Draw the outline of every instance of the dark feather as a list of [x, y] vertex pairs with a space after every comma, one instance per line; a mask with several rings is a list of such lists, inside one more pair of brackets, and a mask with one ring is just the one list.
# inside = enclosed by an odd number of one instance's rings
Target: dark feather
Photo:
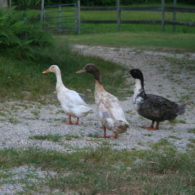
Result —
[[144, 98], [144, 99], [143, 103], [140, 104], [138, 109], [138, 113], [144, 117], [151, 120], [158, 121], [172, 120], [176, 118], [179, 114], [184, 112], [184, 108], [182, 106], [183, 112], [179, 111], [181, 110], [181, 106], [163, 97], [151, 94], [146, 94], [146, 95]]

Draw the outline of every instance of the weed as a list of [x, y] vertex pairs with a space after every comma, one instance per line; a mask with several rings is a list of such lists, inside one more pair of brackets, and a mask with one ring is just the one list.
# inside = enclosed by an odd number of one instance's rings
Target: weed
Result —
[[0, 115], [1, 116], [6, 116], [5, 112], [2, 112], [1, 110]]
[[81, 136], [73, 135], [67, 135], [66, 134], [65, 139], [69, 141], [73, 139], [77, 139]]
[[101, 137], [97, 134], [89, 134], [86, 136], [94, 138], [98, 138]]
[[142, 134], [145, 136], [149, 136], [149, 137], [153, 135], [151, 134]]
[[38, 110], [32, 110], [31, 113], [36, 117], [34, 118], [39, 119], [39, 117], [40, 111]]
[[19, 123], [21, 121], [18, 120], [14, 117], [9, 117], [8, 120], [10, 123], [15, 124]]
[[182, 139], [176, 136], [172, 136], [174, 135], [170, 136], [169, 137], [169, 138], [179, 140], [180, 140]]
[[187, 146], [189, 149], [193, 149], [194, 151], [195, 148], [195, 144], [192, 143], [188, 143]]
[[192, 133], [195, 134], [195, 128], [191, 128], [193, 129], [188, 129], [187, 131], [188, 133]]
[[195, 138], [190, 138], [189, 141], [194, 144], [195, 144]]
[[179, 120], [175, 119], [175, 120], [168, 121], [173, 125], [179, 124], [180, 123], [185, 124], [187, 123], [183, 120]]
[[59, 142], [61, 139], [63, 137], [57, 134], [49, 134], [47, 135], [37, 135], [29, 137], [30, 139], [45, 140], [56, 142]]

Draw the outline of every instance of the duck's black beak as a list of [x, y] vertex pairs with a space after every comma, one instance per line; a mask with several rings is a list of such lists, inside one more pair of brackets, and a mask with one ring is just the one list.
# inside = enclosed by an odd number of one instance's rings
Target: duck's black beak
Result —
[[77, 74], [86, 72], [86, 70], [84, 69], [82, 69], [76, 72]]

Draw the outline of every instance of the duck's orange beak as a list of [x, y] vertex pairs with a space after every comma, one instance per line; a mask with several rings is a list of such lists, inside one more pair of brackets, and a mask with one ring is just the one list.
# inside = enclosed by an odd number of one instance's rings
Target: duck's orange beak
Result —
[[48, 69], [44, 71], [43, 70], [42, 74], [50, 73], [51, 71], [52, 70]]

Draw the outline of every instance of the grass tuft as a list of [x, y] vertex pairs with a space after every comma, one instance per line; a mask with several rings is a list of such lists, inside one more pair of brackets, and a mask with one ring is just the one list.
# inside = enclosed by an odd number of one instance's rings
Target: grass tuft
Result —
[[47, 135], [37, 135], [29, 137], [31, 139], [42, 140], [46, 140], [55, 142], [59, 142], [62, 137], [61, 135], [55, 134], [49, 134]]
[[195, 128], [190, 129], [186, 130], [189, 132], [187, 133], [191, 133], [195, 134]]

